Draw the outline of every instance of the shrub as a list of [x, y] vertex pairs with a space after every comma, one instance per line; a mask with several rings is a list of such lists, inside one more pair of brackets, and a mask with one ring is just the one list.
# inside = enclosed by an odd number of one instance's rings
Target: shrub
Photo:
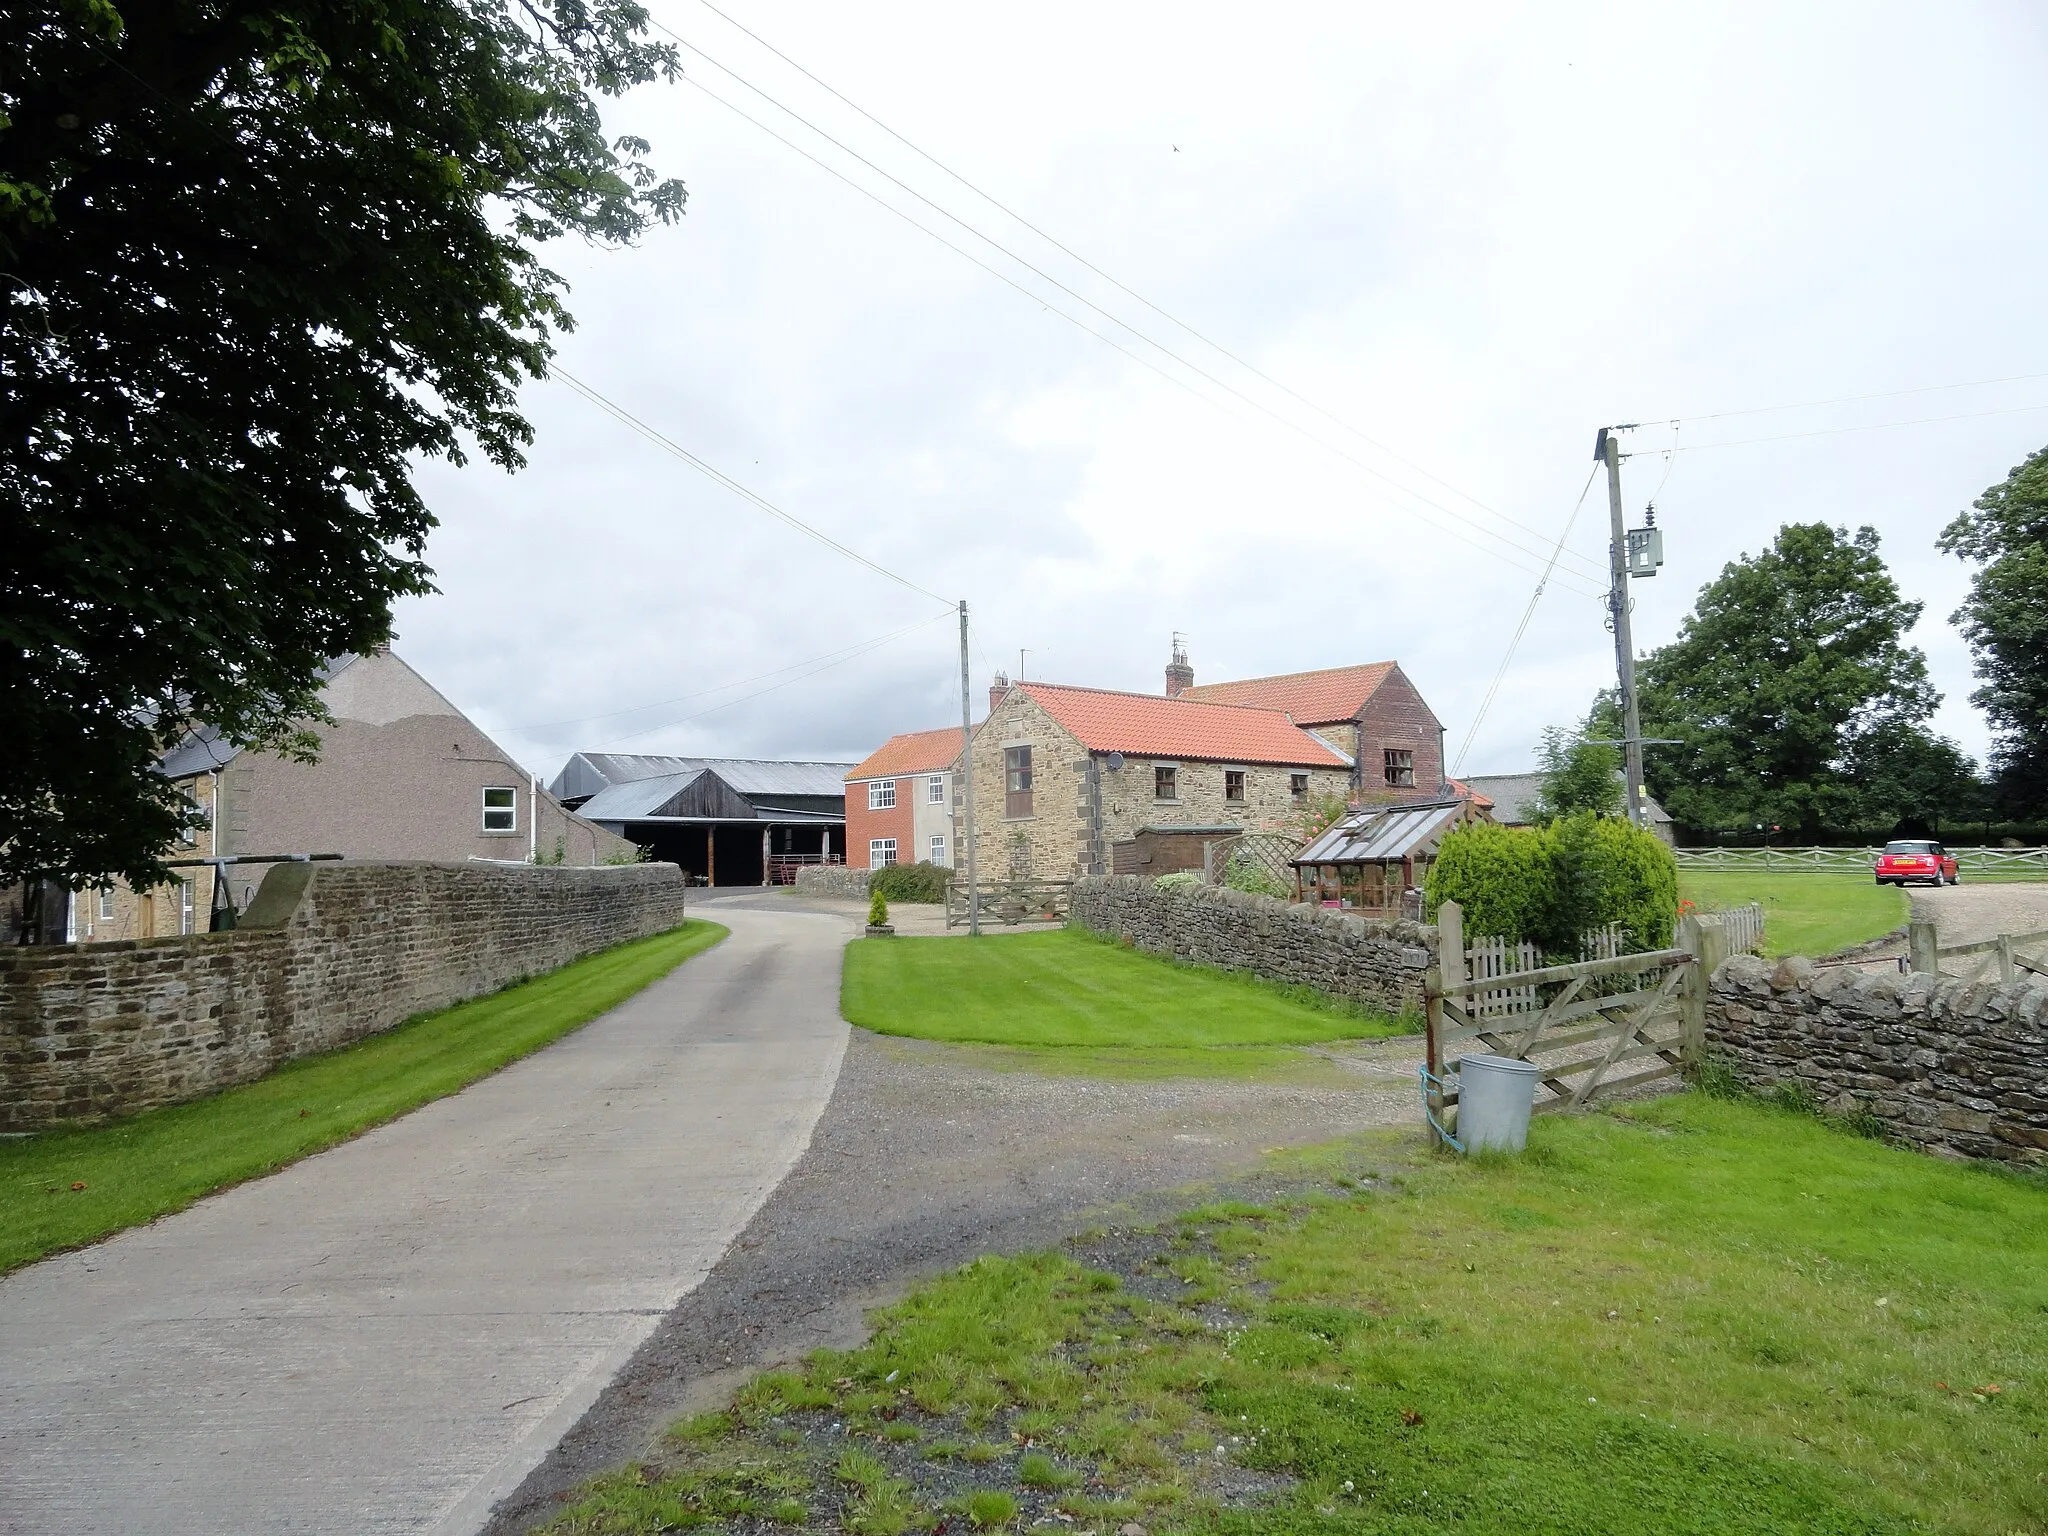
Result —
[[872, 890], [867, 919], [868, 927], [878, 927], [888, 924], [888, 904], [882, 892], [878, 889]]
[[1294, 891], [1262, 863], [1241, 853], [1231, 856], [1227, 865], [1223, 884], [1232, 890], [1289, 899]]
[[1547, 953], [1576, 959], [1580, 935], [1618, 921], [1623, 926], [1628, 951], [1639, 952], [1667, 947], [1672, 941], [1677, 909], [1676, 859], [1654, 834], [1616, 819], [1581, 811], [1541, 829], [1510, 828], [1475, 822], [1446, 835], [1426, 882], [1427, 911], [1432, 918], [1446, 899], [1459, 902], [1468, 932], [1536, 942]]
[[1154, 882], [1155, 889], [1166, 892], [1191, 891], [1201, 889], [1204, 883], [1200, 876], [1192, 871], [1179, 871], [1158, 877]]
[[912, 864], [895, 864], [872, 870], [868, 888], [897, 903], [934, 904], [943, 902], [953, 873], [949, 868], [926, 862]]

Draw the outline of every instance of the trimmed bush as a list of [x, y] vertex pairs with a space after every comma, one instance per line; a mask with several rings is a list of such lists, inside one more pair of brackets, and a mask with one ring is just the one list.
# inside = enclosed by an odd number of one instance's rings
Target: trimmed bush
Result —
[[1676, 922], [1677, 879], [1674, 855], [1653, 834], [1621, 820], [1584, 812], [1561, 818], [1546, 828], [1511, 828], [1475, 822], [1446, 835], [1426, 882], [1426, 909], [1432, 921], [1442, 902], [1454, 899], [1463, 910], [1467, 932], [1533, 941], [1551, 955], [1576, 959], [1579, 936], [1617, 921], [1624, 927], [1627, 950], [1638, 952], [1669, 947]]
[[868, 889], [895, 903], [924, 904], [943, 903], [953, 873], [951, 869], [926, 862], [912, 864], [895, 864], [872, 870]]
[[1168, 892], [1197, 890], [1203, 888], [1205, 883], [1199, 874], [1192, 871], [1177, 871], [1159, 877], [1153, 881], [1155, 889]]

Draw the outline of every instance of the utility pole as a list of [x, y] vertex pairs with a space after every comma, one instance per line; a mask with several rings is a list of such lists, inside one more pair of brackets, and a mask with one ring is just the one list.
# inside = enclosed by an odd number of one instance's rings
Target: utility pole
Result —
[[1609, 601], [1616, 647], [1619, 690], [1623, 721], [1622, 735], [1625, 758], [1626, 807], [1630, 822], [1637, 827], [1643, 826], [1643, 742], [1638, 705], [1630, 617], [1628, 549], [1621, 490], [1617, 428], [1601, 428], [1596, 445], [1596, 458], [1603, 459], [1607, 470], [1611, 532]]
[[961, 698], [962, 704], [962, 758], [961, 793], [964, 816], [964, 862], [968, 892], [970, 936], [979, 936], [979, 905], [974, 818], [974, 787], [972, 757], [971, 691], [969, 661], [968, 605], [964, 599], [959, 601]]

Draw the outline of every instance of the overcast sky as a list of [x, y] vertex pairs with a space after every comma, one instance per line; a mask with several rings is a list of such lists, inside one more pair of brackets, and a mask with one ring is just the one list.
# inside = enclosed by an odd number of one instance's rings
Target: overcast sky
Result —
[[[1943, 523], [2048, 438], [2046, 13], [2037, 5], [1326, 7], [835, 5], [716, 0], [738, 22], [1115, 281], [1011, 219], [696, 0], [651, 0], [654, 17], [685, 39], [688, 82], [640, 90], [607, 111], [690, 188], [687, 217], [625, 252], [554, 246], [579, 326], [560, 346], [561, 366], [757, 494], [929, 592], [972, 605], [976, 702], [995, 668], [1076, 684], [1158, 690], [1172, 631], [1185, 632], [1199, 681], [1398, 658], [1443, 719], [1457, 755], [1589, 472], [1596, 427], [1640, 420], [1622, 476], [1631, 525], [1654, 496], [1669, 563], [1636, 591], [1639, 650], [1669, 639], [1703, 583], [1793, 519], [1876, 526], [1944, 698], [1937, 727], [1982, 753], [1967, 653], [1948, 622], [1967, 572], [1932, 546]], [[538, 436], [525, 472], [426, 467], [440, 595], [401, 606], [398, 651], [544, 777], [575, 749], [858, 758], [891, 733], [958, 722], [957, 631], [939, 603], [820, 546], [552, 381], [523, 394]], [[1614, 669], [1600, 603], [1607, 505], [1596, 483], [1464, 765], [1472, 773], [1526, 767], [1541, 727], [1578, 718]], [[1013, 280], [1011, 287], [720, 104], [713, 92]], [[765, 101], [750, 84], [1008, 249], [1000, 252]]]

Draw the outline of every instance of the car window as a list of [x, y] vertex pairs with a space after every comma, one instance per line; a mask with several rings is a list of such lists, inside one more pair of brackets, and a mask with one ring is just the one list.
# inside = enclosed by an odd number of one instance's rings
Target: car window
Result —
[[1938, 851], [1938, 846], [1926, 841], [1901, 840], [1889, 842], [1884, 849], [1885, 854], [1898, 855], [1925, 854]]

